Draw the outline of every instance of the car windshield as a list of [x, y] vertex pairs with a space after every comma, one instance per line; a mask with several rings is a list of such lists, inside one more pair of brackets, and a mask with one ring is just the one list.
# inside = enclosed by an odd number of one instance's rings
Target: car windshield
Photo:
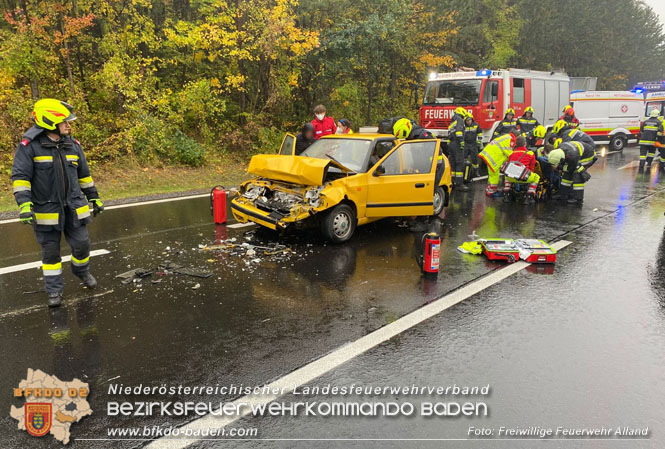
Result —
[[427, 86], [424, 98], [423, 104], [443, 104], [466, 105], [477, 105], [479, 102], [482, 80], [447, 80], [445, 81], [430, 81]]
[[323, 138], [318, 140], [306, 149], [300, 156], [333, 160], [341, 164], [347, 168], [357, 173], [362, 171], [366, 160], [367, 160], [371, 142], [371, 140], [330, 138], [328, 139]]

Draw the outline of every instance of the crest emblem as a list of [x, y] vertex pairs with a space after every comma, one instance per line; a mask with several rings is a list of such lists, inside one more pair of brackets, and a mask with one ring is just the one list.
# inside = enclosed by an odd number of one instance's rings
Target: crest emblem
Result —
[[48, 434], [52, 423], [52, 403], [26, 403], [24, 408], [25, 412], [25, 426], [28, 433], [33, 436], [40, 437]]

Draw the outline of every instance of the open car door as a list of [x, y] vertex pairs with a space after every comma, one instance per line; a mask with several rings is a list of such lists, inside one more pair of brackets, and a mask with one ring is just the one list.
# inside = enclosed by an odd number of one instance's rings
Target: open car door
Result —
[[296, 139], [293, 134], [287, 133], [284, 137], [278, 153], [280, 155], [295, 155], [295, 147]]
[[368, 171], [368, 190], [366, 216], [371, 217], [426, 215], [433, 215], [433, 201], [436, 166], [440, 140], [415, 140], [402, 142], [386, 155]]

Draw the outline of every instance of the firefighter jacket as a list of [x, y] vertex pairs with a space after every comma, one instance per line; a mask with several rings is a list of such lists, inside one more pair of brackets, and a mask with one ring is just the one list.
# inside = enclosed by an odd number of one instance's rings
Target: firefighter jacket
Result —
[[87, 224], [91, 221], [88, 200], [100, 198], [91, 176], [85, 156], [78, 141], [68, 136], [64, 136], [58, 142], [53, 142], [41, 128], [33, 127], [25, 133], [15, 153], [12, 170], [12, 176], [14, 196], [19, 205], [32, 201], [37, 230], [63, 230], [66, 211], [72, 215], [75, 225]]
[[570, 127], [575, 129], [579, 127], [579, 121], [577, 117], [564, 114], [558, 119], [561, 120], [566, 121], [569, 125]]
[[408, 137], [404, 140], [411, 140], [430, 139], [434, 139], [432, 133], [423, 128], [412, 121], [412, 127], [411, 131]]
[[464, 130], [464, 139], [465, 145], [473, 145], [477, 144], [477, 141], [480, 130], [479, 126], [476, 121], [472, 121], [471, 125], [466, 125], [465, 123]]
[[596, 156], [595, 150], [587, 145], [577, 141], [569, 141], [561, 144], [559, 148], [565, 152], [565, 162], [564, 171], [571, 171], [580, 166], [590, 166]]
[[464, 142], [464, 131], [465, 127], [464, 122], [464, 118], [458, 115], [457, 114], [458, 118], [452, 121], [448, 128], [449, 132], [449, 139], [452, 144], [454, 142], [459, 143]]
[[573, 141], [582, 143], [586, 146], [590, 146], [591, 148], [595, 148], [595, 142], [592, 137], [582, 131], [578, 129], [573, 129], [567, 128], [562, 130], [560, 134], [562, 142], [566, 142]]
[[649, 117], [641, 124], [640, 134], [639, 145], [654, 145], [658, 137], [658, 134], [663, 132], [663, 124], [658, 117]]
[[526, 135], [530, 135], [531, 133], [539, 124], [538, 120], [532, 115], [532, 118], [527, 118], [526, 113], [518, 119], [517, 122], [520, 132]]
[[514, 137], [510, 134], [506, 134], [491, 141], [483, 150], [479, 155], [479, 158], [481, 158], [492, 172], [497, 172], [512, 153], [512, 149], [514, 145]]
[[495, 137], [500, 136], [511, 133], [516, 131], [518, 123], [515, 119], [509, 120], [505, 117], [499, 124], [496, 128], [493, 135]]

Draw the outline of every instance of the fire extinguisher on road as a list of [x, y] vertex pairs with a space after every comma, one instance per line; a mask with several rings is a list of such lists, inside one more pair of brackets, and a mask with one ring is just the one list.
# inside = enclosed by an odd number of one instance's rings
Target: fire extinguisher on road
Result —
[[227, 193], [224, 187], [220, 185], [216, 185], [211, 191], [210, 196], [210, 204], [211, 214], [213, 215], [215, 224], [222, 224], [226, 223], [227, 219]]
[[421, 247], [422, 254], [420, 263], [421, 269], [424, 275], [429, 276], [436, 277], [439, 271], [440, 253], [440, 248], [441, 240], [439, 234], [432, 232], [423, 235]]

